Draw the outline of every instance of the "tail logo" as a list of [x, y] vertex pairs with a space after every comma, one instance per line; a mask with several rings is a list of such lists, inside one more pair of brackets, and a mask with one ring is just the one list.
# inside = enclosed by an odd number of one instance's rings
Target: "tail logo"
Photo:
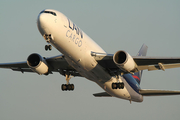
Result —
[[140, 79], [138, 76], [134, 75], [132, 75], [134, 79], [135, 79], [139, 80], [140, 83]]

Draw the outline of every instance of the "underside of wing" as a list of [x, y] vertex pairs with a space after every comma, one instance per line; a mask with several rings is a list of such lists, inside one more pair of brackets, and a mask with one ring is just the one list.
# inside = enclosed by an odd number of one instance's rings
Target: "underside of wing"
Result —
[[22, 73], [25, 72], [33, 72], [28, 66], [26, 61], [22, 62], [18, 62], [10, 63], [2, 63], [0, 64], [0, 68], [4, 68], [11, 69], [15, 71], [21, 71]]
[[29, 68], [26, 61], [22, 62], [18, 62], [10, 63], [2, 63], [0, 64], [0, 68], [18, 68], [16, 67], [23, 68]]
[[144, 96], [157, 96], [170, 95], [179, 95], [180, 93], [180, 91], [175, 91], [161, 90], [150, 90], [146, 89], [142, 89], [138, 91], [140, 92], [139, 93]]
[[62, 75], [66, 75], [64, 74], [67, 73], [73, 76], [82, 76], [78, 73], [80, 72], [78, 72], [71, 66], [70, 66], [66, 60], [63, 55], [59, 55], [59, 56], [52, 57], [50, 58], [46, 58], [46, 60], [49, 66], [51, 71], [54, 72], [58, 72]]
[[[56, 56], [48, 58], [44, 58], [44, 59], [46, 62], [49, 69], [49, 73], [52, 74], [52, 72], [58, 72], [63, 75], [68, 72], [68, 74], [75, 76], [81, 76], [75, 69], [68, 64], [63, 55], [58, 55], [60, 56]], [[27, 61], [25, 61], [23, 62], [7, 63], [2, 63], [0, 64], [0, 68], [4, 68], [11, 69], [14, 71], [19, 71], [23, 73], [26, 72], [35, 72], [28, 66]]]

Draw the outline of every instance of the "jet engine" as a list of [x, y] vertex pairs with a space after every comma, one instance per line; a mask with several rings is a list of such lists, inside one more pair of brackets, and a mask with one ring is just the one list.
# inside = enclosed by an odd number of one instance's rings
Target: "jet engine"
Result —
[[118, 51], [114, 54], [113, 59], [114, 62], [117, 66], [118, 67], [125, 72], [135, 72], [137, 70], [137, 66], [134, 60], [133, 59], [127, 52], [123, 51]]
[[40, 75], [44, 74], [47, 75], [49, 71], [49, 70], [46, 60], [40, 55], [36, 53], [34, 53], [30, 55], [29, 56], [27, 59], [27, 64], [31, 69], [33, 71], [39, 74]]

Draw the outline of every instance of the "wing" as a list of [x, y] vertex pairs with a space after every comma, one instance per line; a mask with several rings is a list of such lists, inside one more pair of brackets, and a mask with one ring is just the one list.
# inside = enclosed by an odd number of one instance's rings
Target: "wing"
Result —
[[111, 95], [106, 92], [100, 92], [102, 93], [98, 93], [92, 94], [96, 97], [113, 97]]
[[[68, 73], [74, 76], [81, 76], [75, 69], [68, 64], [63, 55], [58, 55], [60, 56], [49, 57], [51, 58], [45, 58], [46, 61], [50, 69], [50, 73], [52, 74], [52, 72], [58, 72], [63, 75], [65, 75], [65, 72], [69, 71], [68, 72]], [[25, 61], [23, 62], [7, 63], [2, 63], [0, 64], [0, 68], [4, 68], [11, 69], [14, 71], [19, 71], [23, 73], [26, 72], [35, 72], [31, 70], [27, 64], [27, 62]]]
[[139, 93], [144, 96], [156, 96], [169, 95], [179, 95], [180, 93], [180, 91], [175, 91], [161, 90], [152, 90], [143, 89], [139, 90]]
[[150, 71], [153, 70], [163, 70], [167, 69], [180, 67], [180, 58], [170, 58], [154, 57], [147, 57], [141, 56], [143, 57], [136, 56], [138, 57], [133, 57], [134, 60], [138, 66], [139, 71], [140, 70], [144, 70], [146, 69]]
[[[134, 56], [133, 58], [138, 67], [138, 70], [149, 70], [147, 71], [156, 70], [163, 70], [167, 69], [180, 67], [180, 58], [176, 58], [168, 57], [170, 58], [164, 57], [165, 58], [161, 57], [154, 57], [138, 56]], [[91, 54], [100, 65], [104, 68], [111, 71], [118, 70], [120, 69], [116, 66], [116, 65], [113, 60], [113, 54], [106, 54], [96, 53], [92, 52]]]
[[[140, 89], [139, 92], [141, 95], [146, 96], [157, 96], [172, 95], [179, 95], [180, 93], [180, 91], [176, 91], [162, 90], [154, 90], [144, 89]], [[103, 93], [98, 93], [92, 94], [96, 97], [112, 97], [112, 96], [105, 92], [101, 92]]]
[[11, 69], [15, 71], [21, 71], [22, 73], [25, 72], [32, 72], [30, 68], [28, 66], [26, 61], [22, 62], [18, 62], [10, 63], [2, 63], [0, 64], [0, 68], [7, 68]]

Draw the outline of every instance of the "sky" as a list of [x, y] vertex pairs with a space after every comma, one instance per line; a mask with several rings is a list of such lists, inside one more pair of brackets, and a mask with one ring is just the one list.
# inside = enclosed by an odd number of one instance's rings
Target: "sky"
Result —
[[[48, 8], [58, 10], [68, 17], [107, 52], [113, 54], [119, 50], [124, 50], [133, 56], [136, 55], [142, 44], [148, 45], [148, 56], [180, 57], [180, 0], [125, 0], [91, 0], [87, 1], [83, 0], [12, 0], [2, 0], [0, 4], [0, 63], [17, 62], [26, 61], [28, 56], [32, 53], [38, 53], [45, 57], [55, 56], [61, 54], [54, 47], [52, 51], [45, 51], [43, 47], [47, 44], [37, 29], [36, 21], [38, 14], [44, 9]], [[60, 86], [66, 82], [64, 77], [57, 73], [48, 76], [38, 75], [34, 73], [25, 73], [17, 72], [7, 69], [0, 69], [0, 120], [56, 120], [58, 119], [67, 120], [71, 119], [76, 120], [84, 120], [91, 119], [95, 120], [132, 119], [145, 120], [160, 119], [167, 120], [171, 119], [176, 120], [180, 120], [180, 96], [145, 97], [142, 103], [131, 102], [113, 97], [107, 98], [95, 98], [92, 94], [104, 91], [98, 85], [84, 78], [78, 77], [72, 78], [70, 82], [75, 85], [75, 90], [70, 92], [65, 92], [61, 91]], [[180, 68], [163, 71], [144, 71], [141, 84], [141, 88], [146, 89], [180, 90]]]

